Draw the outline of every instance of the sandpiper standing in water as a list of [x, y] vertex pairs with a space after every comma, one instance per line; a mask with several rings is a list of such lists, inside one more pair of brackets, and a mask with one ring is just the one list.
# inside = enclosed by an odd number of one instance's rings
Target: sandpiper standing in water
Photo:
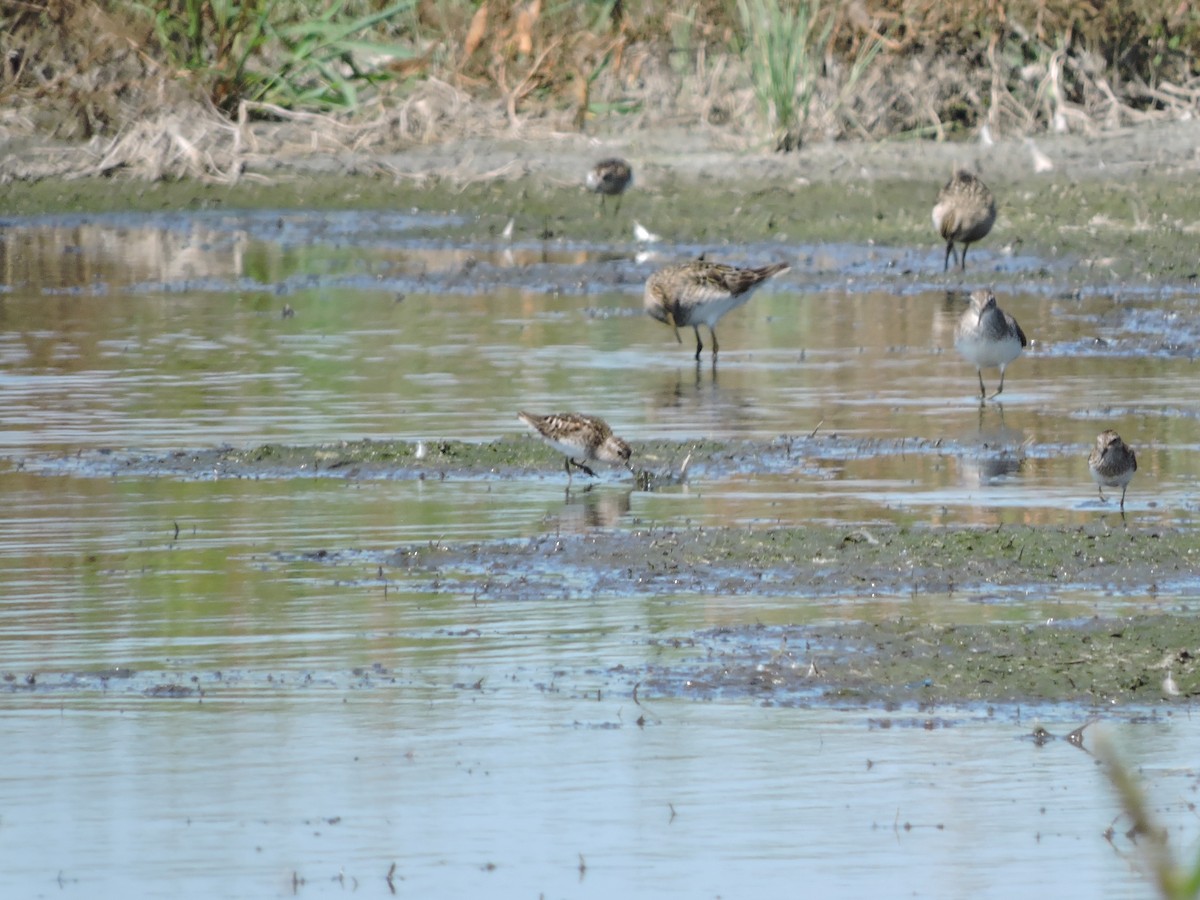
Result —
[[712, 353], [714, 361], [720, 349], [714, 327], [723, 315], [748, 301], [756, 289], [768, 279], [791, 268], [788, 263], [776, 263], [756, 268], [742, 268], [701, 260], [695, 260], [665, 268], [651, 275], [645, 284], [644, 307], [650, 316], [673, 327], [678, 341], [682, 343], [679, 333], [679, 327], [692, 326], [695, 332], [697, 343], [695, 358], [699, 362], [703, 346], [698, 326], [707, 325], [712, 339]]
[[[995, 221], [996, 213], [994, 196], [985, 184], [975, 175], [963, 169], [956, 169], [949, 180], [939, 192], [932, 213], [933, 226], [947, 242], [944, 266], [946, 272], [952, 253], [961, 271], [965, 271], [965, 258], [969, 244], [980, 240], [989, 233]], [[962, 244], [961, 262], [955, 247], [956, 241]]]
[[1120, 509], [1123, 515], [1126, 489], [1137, 469], [1136, 456], [1132, 448], [1127, 445], [1116, 432], [1110, 429], [1099, 434], [1089, 456], [1088, 465], [1093, 480], [1097, 483], [1101, 500], [1107, 502], [1103, 492], [1103, 487], [1122, 487]]
[[629, 163], [619, 158], [610, 158], [598, 162], [586, 175], [586, 185], [589, 191], [601, 194], [601, 209], [603, 210], [606, 196], [617, 196], [617, 204], [614, 214], [619, 213], [621, 196], [633, 181], [632, 169]]
[[981, 404], [987, 394], [982, 377], [982, 368], [998, 367], [1000, 371], [1000, 382], [993, 399], [1003, 391], [1005, 370], [1008, 364], [1017, 358], [1028, 343], [1026, 336], [1013, 316], [997, 307], [995, 294], [989, 289], [974, 291], [970, 296], [970, 306], [961, 317], [956, 331], [955, 346], [965, 358], [976, 366], [981, 392]]
[[592, 460], [619, 462], [632, 471], [630, 462], [631, 448], [625, 441], [614, 435], [609, 425], [602, 418], [575, 413], [552, 414], [543, 416], [521, 411], [517, 417], [533, 430], [545, 443], [566, 456], [565, 466], [570, 487], [573, 466], [596, 478], [594, 471], [585, 462]]

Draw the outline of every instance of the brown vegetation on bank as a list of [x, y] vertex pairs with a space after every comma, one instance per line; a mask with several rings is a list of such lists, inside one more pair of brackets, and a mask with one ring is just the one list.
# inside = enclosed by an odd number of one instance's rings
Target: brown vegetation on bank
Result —
[[[123, 0], [18, 0], [0, 8], [4, 55], [0, 77], [0, 137], [32, 136], [88, 145], [87, 154], [0, 160], [0, 177], [79, 176], [128, 169], [143, 177], [237, 179], [244, 154], [277, 152], [281, 141], [316, 149], [368, 151], [477, 135], [631, 131], [667, 126], [706, 128], [735, 146], [770, 146], [785, 125], [795, 133], [781, 147], [803, 141], [907, 136], [942, 140], [988, 128], [997, 137], [1048, 131], [1085, 132], [1200, 113], [1200, 11], [1184, 0], [1039, 0], [940, 2], [933, 0], [860, 0], [820, 4], [804, 0], [708, 0], [687, 9], [666, 1], [593, 0], [552, 6], [539, 0], [353, 0], [315, 12], [310, 4], [248, 0], [220, 14], [217, 4], [170, 0], [141, 5]], [[794, 71], [774, 72], [779, 44], [770, 33], [802, 8], [809, 18], [799, 32], [807, 54]], [[791, 124], [761, 82], [771, 78], [796, 81], [794, 96], [805, 97]], [[757, 53], [768, 69], [750, 64]]]

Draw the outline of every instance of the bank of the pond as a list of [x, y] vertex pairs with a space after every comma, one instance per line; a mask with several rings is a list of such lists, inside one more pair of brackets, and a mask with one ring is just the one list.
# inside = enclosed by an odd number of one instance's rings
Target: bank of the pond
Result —
[[[249, 172], [235, 184], [107, 179], [16, 181], [4, 185], [5, 217], [63, 213], [259, 209], [405, 209], [461, 215], [463, 224], [435, 230], [438, 235], [476, 241], [497, 239], [511, 219], [516, 242], [576, 241], [632, 243], [635, 220], [666, 240], [722, 253], [745, 243], [815, 244], [846, 243], [935, 250], [939, 242], [929, 219], [934, 197], [954, 164], [977, 166], [997, 194], [999, 219], [978, 250], [1020, 253], [1064, 265], [1054, 278], [1119, 288], [1123, 279], [1144, 288], [1146, 278], [1185, 283], [1197, 276], [1194, 235], [1200, 224], [1200, 163], [1194, 154], [1200, 123], [1176, 123], [1094, 135], [1045, 137], [1039, 147], [1057, 162], [1051, 171], [1035, 172], [1025, 141], [1002, 141], [990, 146], [909, 141], [817, 144], [791, 155], [722, 149], [707, 135], [669, 131], [598, 143], [576, 136], [557, 141], [476, 140], [467, 144], [414, 148], [397, 154], [317, 154], [275, 160], [268, 171]], [[634, 162], [636, 177], [619, 214], [600, 215], [595, 196], [582, 189], [583, 173], [597, 157], [619, 153]], [[1007, 280], [1003, 267], [978, 271], [979, 276]], [[1022, 270], [1021, 279], [1040, 276]]]

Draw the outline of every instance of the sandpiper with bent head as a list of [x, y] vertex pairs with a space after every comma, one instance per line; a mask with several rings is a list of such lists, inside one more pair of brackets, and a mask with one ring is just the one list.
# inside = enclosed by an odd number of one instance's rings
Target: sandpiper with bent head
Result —
[[631, 448], [625, 441], [613, 434], [609, 425], [602, 418], [575, 413], [550, 414], [543, 416], [521, 411], [517, 417], [533, 430], [545, 443], [566, 456], [565, 466], [570, 486], [573, 465], [594, 478], [596, 473], [585, 463], [591, 460], [619, 462], [632, 471], [630, 462]]
[[1107, 502], [1103, 492], [1103, 487], [1122, 487], [1120, 509], [1123, 514], [1126, 489], [1137, 469], [1136, 455], [1114, 430], [1109, 429], [1099, 434], [1089, 456], [1088, 465], [1093, 480], [1097, 483], [1101, 500]]
[[619, 158], [609, 158], [599, 162], [587, 173], [586, 180], [587, 190], [601, 194], [601, 209], [603, 210], [606, 196], [617, 196], [617, 204], [614, 214], [619, 213], [621, 196], [633, 181], [632, 169], [629, 163]]
[[[995, 199], [992, 193], [978, 177], [964, 169], [956, 169], [949, 180], [939, 192], [932, 213], [933, 226], [947, 242], [944, 266], [946, 272], [952, 253], [961, 271], [965, 271], [965, 258], [969, 244], [980, 240], [990, 232], [996, 217]], [[962, 243], [961, 263], [955, 247], [955, 242]]]
[[1000, 371], [1000, 382], [993, 399], [1003, 391], [1005, 371], [1008, 364], [1017, 358], [1028, 343], [1026, 336], [1013, 316], [998, 307], [994, 293], [989, 289], [974, 291], [970, 296], [970, 306], [961, 317], [956, 331], [955, 346], [965, 358], [976, 366], [981, 392], [981, 402], [987, 396], [982, 376], [982, 368], [998, 367]]
[[699, 362], [703, 346], [698, 326], [706, 325], [711, 333], [713, 361], [720, 349], [714, 327], [725, 314], [747, 302], [757, 288], [770, 278], [789, 269], [791, 265], [781, 262], [755, 268], [742, 268], [701, 260], [694, 260], [665, 268], [652, 274], [646, 282], [644, 293], [644, 308], [650, 316], [673, 327], [678, 341], [682, 343], [679, 333], [679, 327], [692, 326], [695, 332], [697, 343], [695, 358]]

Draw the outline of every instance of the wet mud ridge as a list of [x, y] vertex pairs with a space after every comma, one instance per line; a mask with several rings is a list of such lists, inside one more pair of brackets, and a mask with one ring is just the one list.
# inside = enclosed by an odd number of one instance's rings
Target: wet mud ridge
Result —
[[657, 639], [675, 659], [668, 664], [652, 665], [643, 676], [644, 692], [704, 699], [746, 695], [779, 705], [889, 706], [903, 704], [952, 705], [978, 703], [1018, 704], [1064, 702], [1109, 709], [1124, 704], [1148, 705], [1193, 697], [1200, 693], [1200, 668], [1197, 664], [1200, 624], [1190, 619], [1145, 616], [1128, 619], [1030, 625], [935, 626], [902, 620], [829, 626], [718, 629], [684, 637]]
[[[91, 450], [68, 454], [29, 456], [17, 462], [22, 469], [47, 474], [68, 474], [86, 477], [163, 476], [193, 480], [232, 478], [292, 478], [321, 477], [369, 480], [517, 479], [562, 477], [562, 457], [531, 437], [520, 436], [478, 443], [447, 439], [418, 442], [362, 440], [315, 446], [264, 445], [246, 449], [229, 447], [161, 453], [143, 453], [125, 450]], [[777, 437], [771, 440], [634, 441], [635, 486], [646, 491], [687, 481], [747, 474], [828, 474], [815, 463], [910, 455], [969, 459], [1001, 465], [1008, 460], [1056, 456], [1064, 451], [1060, 446], [1001, 443], [967, 444], [931, 438], [866, 439], [832, 433]], [[599, 468], [600, 483], [630, 479], [622, 470]]]
[[514, 540], [462, 543], [427, 542], [380, 555], [320, 550], [306, 556], [334, 564], [354, 562], [381, 566], [420, 589], [439, 589], [514, 600], [547, 601], [561, 596], [610, 597], [637, 595], [684, 595], [814, 597], [975, 593], [995, 590], [1025, 599], [1074, 588], [1099, 588], [1115, 593], [1165, 597], [1194, 590], [1197, 551], [1189, 533], [1167, 529], [1154, 530], [1009, 526], [987, 530], [887, 526], [873, 529], [805, 526], [748, 530], [738, 527], [615, 530]]

